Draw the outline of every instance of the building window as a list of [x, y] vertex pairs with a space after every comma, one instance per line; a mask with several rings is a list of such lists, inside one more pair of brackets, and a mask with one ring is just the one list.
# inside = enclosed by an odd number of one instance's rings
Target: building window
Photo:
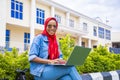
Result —
[[82, 42], [82, 47], [85, 47], [85, 42]]
[[23, 18], [23, 3], [16, 0], [11, 0], [11, 17], [14, 18], [22, 20]]
[[30, 33], [24, 33], [24, 50], [28, 50], [30, 42]]
[[88, 29], [87, 24], [88, 23], [83, 23], [83, 30], [86, 31], [87, 31], [87, 27]]
[[61, 24], [61, 16], [60, 16], [56, 14], [55, 13], [55, 17], [59, 24], [60, 22]]
[[36, 19], [36, 23], [40, 24], [44, 24], [45, 12], [44, 10], [40, 9], [37, 8], [36, 11], [36, 15], [37, 15]]
[[9, 48], [10, 40], [10, 30], [6, 30], [6, 39], [4, 40], [6, 40], [5, 44], [5, 48]]
[[69, 21], [69, 25], [70, 27], [74, 27], [74, 20], [70, 19]]
[[97, 27], [95, 25], [93, 28], [93, 35], [96, 36], [97, 36]]
[[104, 38], [104, 28], [99, 27], [98, 31], [99, 35], [99, 38]]
[[105, 34], [106, 32], [106, 39], [111, 40], [111, 34], [110, 30], [106, 30]]

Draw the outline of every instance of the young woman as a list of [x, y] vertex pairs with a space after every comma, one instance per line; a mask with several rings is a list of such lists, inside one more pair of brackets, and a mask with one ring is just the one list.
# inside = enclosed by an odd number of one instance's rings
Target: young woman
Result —
[[33, 75], [35, 80], [82, 80], [79, 74], [74, 66], [60, 66], [51, 65], [49, 64], [53, 64], [61, 62], [65, 62], [64, 63], [67, 61], [62, 60], [62, 54], [59, 48], [56, 38], [56, 34], [55, 34], [58, 27], [58, 24], [55, 18], [51, 17], [50, 17], [46, 19], [44, 26], [44, 32], [43, 30], [42, 34], [37, 35], [34, 39], [30, 49], [29, 55], [30, 67], [30, 71], [32, 75]]

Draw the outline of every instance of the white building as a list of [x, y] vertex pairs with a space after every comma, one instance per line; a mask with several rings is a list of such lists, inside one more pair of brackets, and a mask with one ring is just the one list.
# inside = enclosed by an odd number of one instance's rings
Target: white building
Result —
[[59, 38], [69, 33], [76, 40], [76, 44], [80, 45], [81, 46], [90, 47], [97, 46], [98, 44], [111, 46], [111, 27], [103, 23], [91, 18], [84, 15], [80, 13], [68, 8], [63, 5], [57, 3], [52, 0], [1, 0], [0, 5], [0, 46], [3, 46], [7, 48], [17, 47], [20, 51], [24, 51], [29, 45], [32, 41], [35, 35], [40, 33], [44, 28], [43, 24], [45, 19], [50, 16], [56, 17], [59, 23], [59, 27], [57, 35], [58, 37]]
[[119, 38], [120, 32], [112, 32], [111, 37], [112, 47], [116, 48], [120, 48], [120, 36]]

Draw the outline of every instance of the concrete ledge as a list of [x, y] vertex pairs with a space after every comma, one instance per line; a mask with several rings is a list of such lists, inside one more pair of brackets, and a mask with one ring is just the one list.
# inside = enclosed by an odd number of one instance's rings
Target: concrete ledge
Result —
[[104, 72], [90, 73], [86, 74], [82, 74], [81, 76], [83, 80], [120, 80], [120, 70], [118, 70], [116, 71]]

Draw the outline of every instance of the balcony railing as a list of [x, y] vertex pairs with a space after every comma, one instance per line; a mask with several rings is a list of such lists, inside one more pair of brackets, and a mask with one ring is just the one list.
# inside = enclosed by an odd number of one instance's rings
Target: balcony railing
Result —
[[111, 48], [110, 46], [109, 51], [117, 54], [120, 54], [120, 48]]
[[60, 23], [58, 28], [63, 31], [66, 32], [71, 33], [80, 34], [80, 35], [84, 34], [84, 35], [88, 33], [88, 31], [84, 30], [83, 26], [82, 26], [78, 24], [77, 24], [73, 27], [68, 26], [61, 24]]

